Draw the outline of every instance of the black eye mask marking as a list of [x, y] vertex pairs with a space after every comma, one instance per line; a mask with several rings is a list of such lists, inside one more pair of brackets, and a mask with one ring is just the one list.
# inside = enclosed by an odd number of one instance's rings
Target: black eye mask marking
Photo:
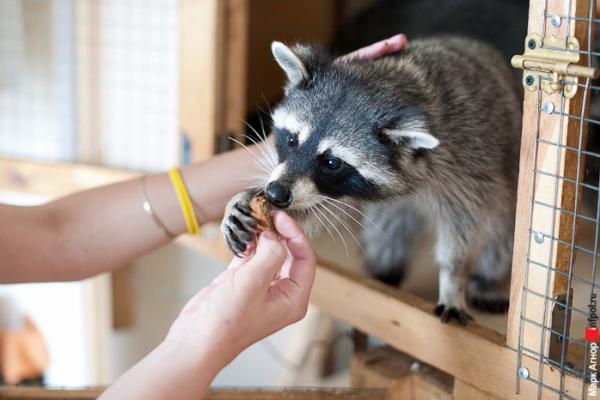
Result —
[[[279, 157], [279, 162], [284, 162], [288, 158], [290, 150], [298, 146], [297, 136], [288, 130], [284, 128], [274, 128], [276, 139], [275, 145], [277, 153]], [[293, 143], [290, 144], [290, 138], [294, 138]]]
[[288, 132], [286, 138], [288, 147], [293, 148], [297, 147], [298, 145], [298, 138], [297, 134], [293, 134]]

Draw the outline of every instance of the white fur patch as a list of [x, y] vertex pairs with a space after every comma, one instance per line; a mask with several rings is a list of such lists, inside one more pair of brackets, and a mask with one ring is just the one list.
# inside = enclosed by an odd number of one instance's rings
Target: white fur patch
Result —
[[275, 59], [282, 69], [283, 69], [292, 85], [296, 85], [303, 81], [308, 79], [309, 75], [303, 63], [300, 59], [289, 47], [278, 41], [273, 41], [271, 47], [272, 53]]
[[283, 162], [273, 169], [270, 174], [268, 178], [268, 182], [272, 182], [277, 180], [282, 176], [285, 171], [286, 167], [286, 163], [284, 162]]
[[444, 304], [448, 307], [453, 307], [459, 309], [467, 309], [465, 288], [457, 278], [457, 274], [447, 269], [440, 269], [439, 276], [439, 293], [438, 304]]
[[428, 132], [424, 130], [400, 129], [401, 130], [388, 129], [383, 131], [389, 136], [396, 142], [403, 138], [409, 139], [409, 144], [412, 148], [419, 149], [419, 148], [426, 149], [432, 149], [436, 147], [440, 144], [439, 140], [432, 135]]
[[311, 205], [319, 203], [318, 192], [316, 186], [310, 178], [306, 177], [302, 177], [295, 181], [292, 187], [293, 201], [291, 205], [290, 209], [305, 209]]
[[285, 129], [294, 134], [298, 134], [298, 139], [299, 145], [305, 142], [309, 135], [311, 131], [311, 126], [307, 123], [301, 121], [293, 114], [281, 108], [274, 110], [272, 117], [273, 123], [276, 128]]

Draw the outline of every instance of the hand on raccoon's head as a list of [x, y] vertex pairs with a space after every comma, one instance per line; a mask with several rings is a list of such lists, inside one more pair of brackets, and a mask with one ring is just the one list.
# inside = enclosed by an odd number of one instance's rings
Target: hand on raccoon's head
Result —
[[408, 44], [407, 36], [403, 34], [398, 34], [391, 37], [372, 44], [354, 51], [346, 55], [339, 57], [335, 62], [342, 61], [353, 60], [357, 59], [362, 60], [373, 60], [381, 57], [390, 54], [403, 50]]
[[349, 61], [358, 60], [369, 61], [404, 50], [408, 44], [408, 40], [405, 34], [398, 34], [391, 37], [361, 48], [350, 53], [339, 57], [334, 60], [322, 47], [315, 45], [295, 45], [292, 50], [282, 43], [276, 41], [272, 43], [272, 51], [277, 61], [286, 73], [289, 80], [292, 85], [298, 84], [305, 80], [310, 79], [310, 70], [324, 63]]

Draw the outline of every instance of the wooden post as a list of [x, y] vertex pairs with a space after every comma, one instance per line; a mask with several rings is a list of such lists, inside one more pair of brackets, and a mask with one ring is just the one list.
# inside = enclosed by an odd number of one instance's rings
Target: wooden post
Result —
[[[574, 249], [563, 243], [571, 243], [573, 228], [577, 223], [570, 214], [555, 210], [552, 206], [570, 211], [579, 209], [581, 198], [581, 189], [557, 176], [573, 179], [583, 176], [583, 158], [578, 158], [577, 153], [550, 143], [557, 143], [578, 148], [580, 139], [580, 128], [582, 128], [582, 144], [586, 143], [586, 129], [580, 125], [580, 121], [559, 114], [581, 115], [584, 104], [585, 90], [579, 86], [576, 96], [570, 100], [562, 97], [560, 93], [549, 95], [542, 91], [525, 91], [519, 183], [507, 341], [508, 346], [517, 349], [519, 345], [558, 361], [562, 355], [562, 341], [540, 326], [569, 334], [568, 326], [570, 310], [566, 310], [555, 302], [572, 304], [572, 289], [569, 290], [569, 267], [575, 258]], [[565, 20], [557, 27], [552, 26], [548, 17], [544, 23], [544, 5], [548, 4], [547, 15], [569, 15], [588, 18], [589, 12], [589, 1], [580, 0], [571, 2], [548, 2], [544, 0], [532, 0], [530, 4], [529, 33], [537, 33], [542, 37], [553, 35], [559, 38], [574, 36], [578, 39], [581, 50], [587, 50], [588, 26], [587, 21]], [[587, 58], [583, 54], [579, 63], [587, 66]], [[522, 313], [524, 318], [534, 322], [521, 322]], [[533, 379], [538, 379], [536, 367], [534, 373]], [[571, 10], [566, 9], [568, 3], [572, 5]], [[528, 249], [530, 262], [526, 261]]]
[[[246, 117], [247, 105], [246, 95], [247, 89], [247, 76], [249, 51], [248, 47], [249, 27], [249, 11], [250, 7], [249, 0], [226, 0], [225, 22], [224, 59], [223, 67], [224, 71], [223, 90], [226, 95], [222, 98], [221, 131], [225, 136], [232, 135], [243, 143], [244, 139], [245, 126], [244, 121]], [[219, 144], [221, 150], [233, 147], [234, 143], [226, 137], [219, 137], [221, 141], [226, 140], [229, 142]]]
[[180, 158], [183, 162], [191, 162], [205, 159], [213, 155], [215, 151], [215, 137], [219, 129], [219, 116], [221, 93], [219, 84], [221, 80], [223, 24], [223, 15], [225, 3], [218, 0], [180, 0], [180, 38], [179, 113], [180, 133], [182, 137], [181, 150], [184, 142], [189, 143], [189, 150], [181, 151]]

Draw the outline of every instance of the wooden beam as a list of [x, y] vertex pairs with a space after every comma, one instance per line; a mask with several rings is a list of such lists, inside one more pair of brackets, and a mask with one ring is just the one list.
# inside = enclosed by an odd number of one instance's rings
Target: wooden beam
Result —
[[[226, 0], [225, 19], [225, 36], [223, 43], [225, 55], [223, 64], [224, 76], [222, 84], [225, 95], [222, 99], [221, 128], [223, 132], [235, 136], [239, 141], [244, 142], [246, 111], [247, 105], [246, 100], [248, 60], [249, 13], [250, 5], [250, 0]], [[228, 140], [228, 143], [222, 143], [220, 149], [226, 149], [232, 147], [233, 143], [224, 137], [219, 140]]]
[[180, 0], [180, 14], [179, 107], [180, 134], [189, 140], [190, 148], [189, 160], [181, 161], [198, 161], [212, 156], [215, 151], [215, 138], [219, 130], [221, 94], [219, 82], [221, 83], [223, 23], [224, 2], [217, 0]]
[[[385, 400], [385, 389], [347, 389], [325, 388], [301, 388], [279, 389], [225, 389], [212, 389], [204, 400], [243, 400], [247, 399], [258, 400], [372, 400]], [[88, 400], [97, 399], [105, 388], [72, 389], [60, 388], [26, 387], [0, 386], [0, 398], [8, 400]]]
[[46, 197], [50, 199], [69, 194], [79, 190], [83, 190], [136, 177], [139, 173], [130, 171], [78, 164], [59, 162], [49, 162], [29, 161], [0, 157], [0, 190], [30, 193]]
[[[559, 93], [550, 95], [544, 92], [525, 91], [517, 208], [509, 314], [507, 332], [507, 345], [516, 350], [520, 345], [557, 361], [568, 352], [567, 343], [554, 334], [550, 334], [549, 328], [569, 334], [570, 312], [555, 302], [572, 304], [572, 290], [569, 286], [568, 273], [576, 255], [571, 246], [562, 243], [570, 243], [573, 239], [573, 230], [577, 228], [577, 223], [569, 213], [556, 212], [553, 207], [571, 211], [579, 209], [581, 202], [581, 189], [561, 178], [575, 179], [583, 177], [583, 157], [578, 158], [577, 153], [546, 142], [579, 147], [581, 132], [581, 144], [586, 144], [587, 130], [578, 120], [563, 115], [569, 114], [579, 116], [589, 101], [589, 95], [584, 97], [584, 88], [580, 87], [572, 100], [566, 99]], [[578, 40], [582, 50], [587, 50], [588, 22], [575, 20], [564, 21], [556, 28], [543, 15], [570, 15], [587, 18], [589, 14], [589, 2], [582, 0], [570, 2], [548, 2], [544, 0], [532, 0], [530, 4], [529, 23], [529, 33], [537, 33], [542, 37], [554, 36], [560, 38], [575, 36]], [[521, 316], [533, 322], [521, 322]]]
[[[537, 386], [530, 381], [522, 381], [520, 395], [515, 395], [517, 362], [516, 352], [505, 345], [505, 338], [496, 332], [472, 322], [467, 328], [454, 324], [442, 324], [432, 312], [434, 305], [406, 292], [392, 288], [376, 280], [360, 277], [333, 266], [320, 265], [311, 296], [311, 302], [334, 317], [381, 339], [393, 347], [462, 380], [471, 385], [502, 399], [537, 399]], [[566, 393], [576, 397], [580, 395], [582, 382], [567, 374], [564, 378]], [[543, 366], [545, 384], [557, 386], [560, 379], [558, 372], [547, 366]], [[533, 371], [537, 366], [537, 361], [524, 355], [522, 365]]]

